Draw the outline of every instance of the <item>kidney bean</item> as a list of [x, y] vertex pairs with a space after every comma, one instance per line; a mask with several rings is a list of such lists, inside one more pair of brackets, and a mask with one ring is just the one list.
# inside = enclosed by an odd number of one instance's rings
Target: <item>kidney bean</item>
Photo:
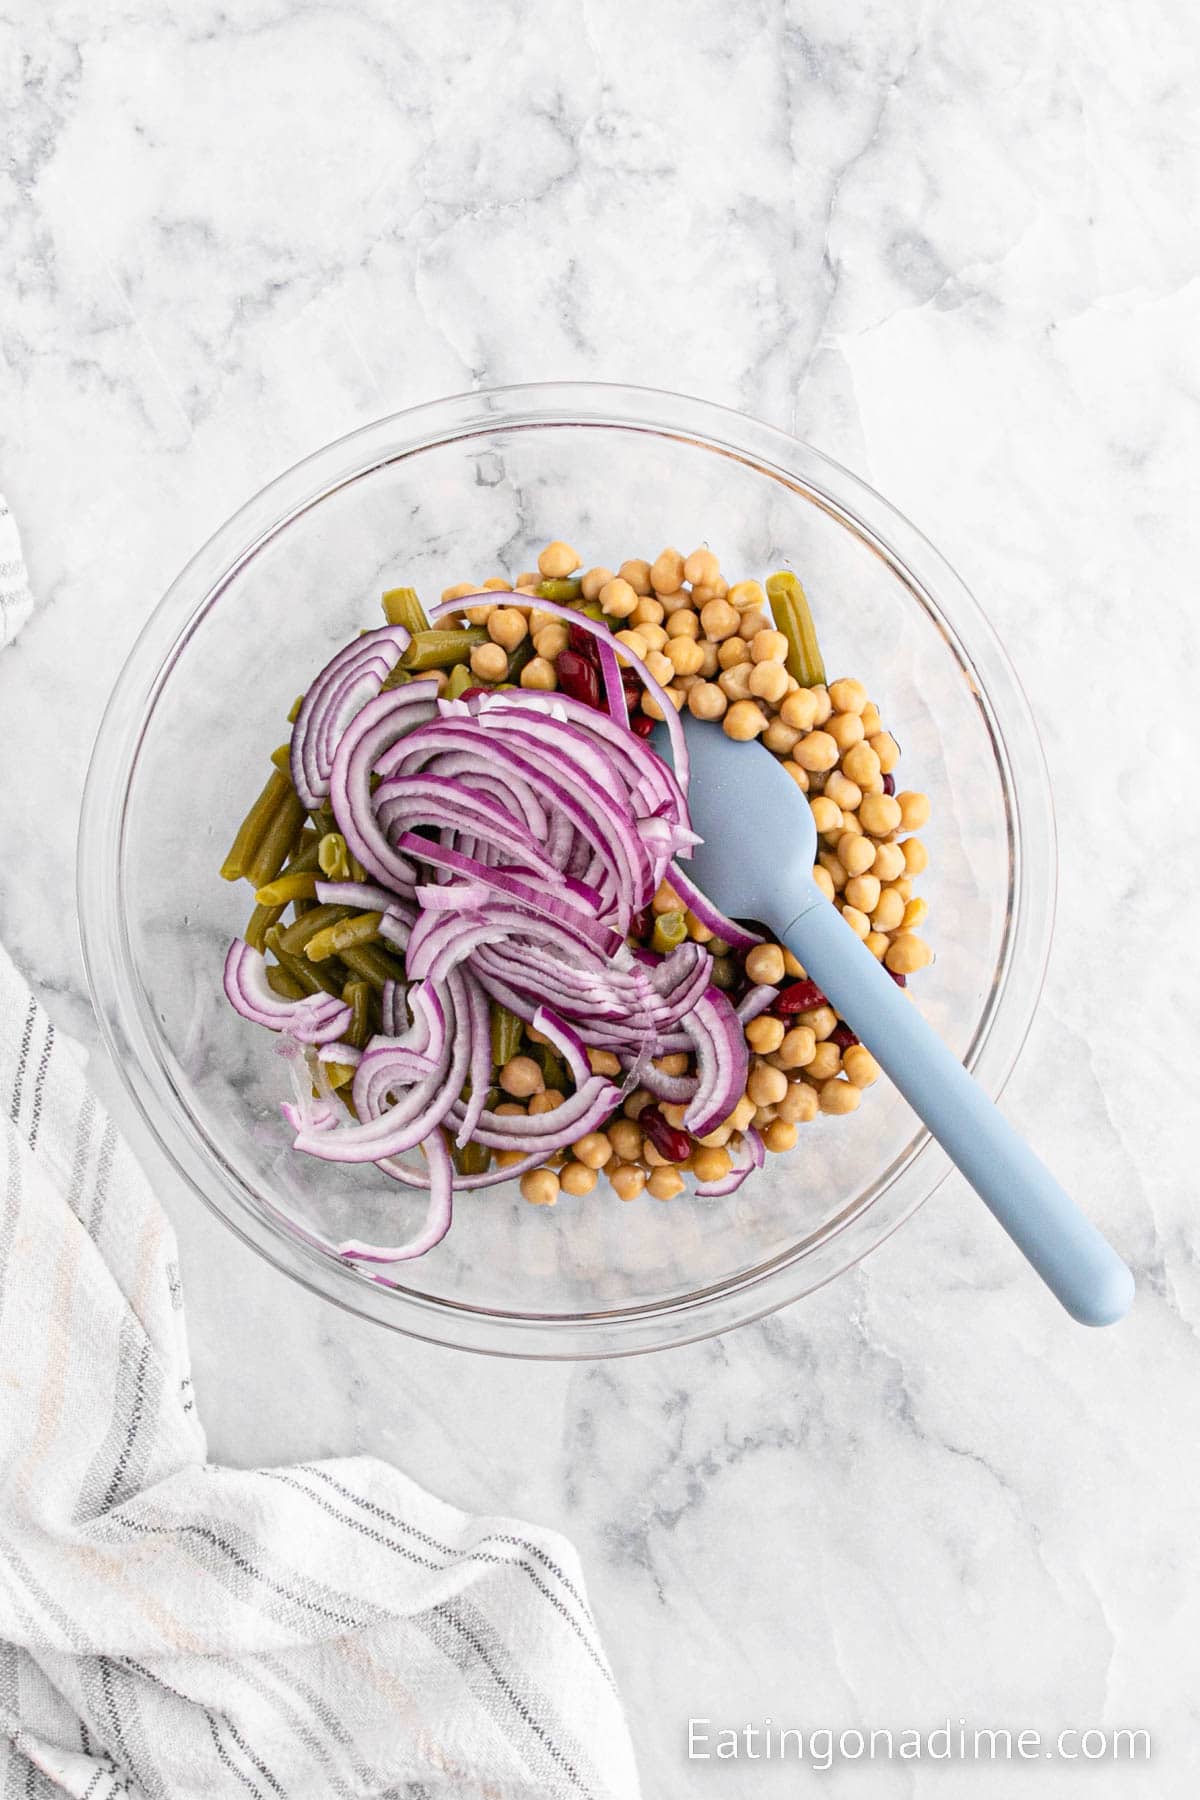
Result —
[[631, 730], [641, 739], [645, 740], [650, 737], [654, 729], [655, 721], [648, 715], [639, 713], [632, 717], [630, 723]]
[[885, 794], [892, 796], [895, 794], [895, 780], [893, 774], [889, 772], [882, 776], [883, 788]]
[[647, 1105], [638, 1116], [637, 1123], [659, 1153], [671, 1163], [685, 1163], [693, 1150], [691, 1141], [686, 1133], [671, 1126], [656, 1106]]
[[569, 696], [597, 710], [601, 707], [600, 687], [597, 670], [585, 656], [568, 648], [559, 654], [556, 665], [559, 683], [563, 691]]
[[771, 1010], [778, 1014], [788, 1015], [815, 1010], [828, 1004], [825, 996], [816, 984], [809, 979], [792, 983], [781, 990]]
[[894, 971], [888, 968], [887, 972], [896, 985], [904, 989], [907, 985], [907, 979], [905, 973]]
[[639, 940], [644, 939], [648, 936], [651, 928], [651, 913], [649, 908], [643, 908], [633, 914], [630, 924], [630, 933]]
[[598, 644], [594, 636], [577, 625], [571, 624], [568, 628], [568, 638], [569, 648], [574, 652], [587, 658], [590, 663], [598, 664]]
[[844, 1023], [839, 1023], [830, 1035], [830, 1040], [841, 1050], [858, 1045], [860, 1041], [852, 1030]]

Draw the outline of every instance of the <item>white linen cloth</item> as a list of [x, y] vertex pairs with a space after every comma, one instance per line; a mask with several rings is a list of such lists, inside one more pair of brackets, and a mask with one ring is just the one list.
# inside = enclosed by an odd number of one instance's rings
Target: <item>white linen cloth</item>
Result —
[[[362, 1457], [250, 1472], [210, 1465], [192, 1396], [173, 1233], [146, 1179], [84, 1080], [79, 1050], [63, 1040], [0, 948], [0, 1770], [3, 1795], [198, 1797], [392, 1796], [396, 1800], [634, 1799], [638, 1790], [628, 1733], [571, 1546], [553, 1533], [499, 1517], [469, 1516], [435, 1499], [384, 1462]], [[14, 523], [0, 500], [0, 645], [13, 637], [33, 609]]]

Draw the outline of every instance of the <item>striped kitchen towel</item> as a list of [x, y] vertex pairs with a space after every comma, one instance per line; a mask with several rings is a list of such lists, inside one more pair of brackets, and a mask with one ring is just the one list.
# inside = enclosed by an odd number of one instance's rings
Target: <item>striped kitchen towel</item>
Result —
[[[173, 1232], [146, 1179], [83, 1078], [81, 1054], [61, 1037], [0, 949], [0, 1771], [3, 1795], [286, 1800], [301, 1796], [632, 1800], [638, 1789], [626, 1726], [571, 1546], [552, 1533], [500, 1517], [466, 1516], [377, 1460], [354, 1458], [248, 1472], [210, 1465], [192, 1397]], [[0, 501], [0, 642], [10, 638], [32, 609], [14, 525]]]

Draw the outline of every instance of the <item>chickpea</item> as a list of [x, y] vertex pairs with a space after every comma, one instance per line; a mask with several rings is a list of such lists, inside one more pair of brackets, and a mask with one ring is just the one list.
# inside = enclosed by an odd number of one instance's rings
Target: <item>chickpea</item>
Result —
[[761, 610], [757, 607], [751, 607], [742, 612], [738, 629], [739, 635], [748, 643], [761, 631], [768, 628], [768, 621]]
[[903, 931], [907, 932], [917, 930], [926, 922], [928, 915], [928, 902], [922, 897], [916, 897], [911, 899], [906, 903], [901, 923]]
[[859, 741], [846, 748], [842, 761], [842, 772], [847, 779], [862, 788], [868, 786], [878, 780], [880, 773], [878, 756], [870, 744]]
[[525, 571], [518, 574], [514, 587], [518, 590], [523, 588], [534, 589], [540, 584], [541, 577], [537, 571]]
[[689, 938], [696, 942], [703, 943], [709, 943], [713, 938], [714, 934], [709, 926], [703, 923], [692, 910], [687, 909], [684, 916]]
[[795, 1026], [787, 1032], [778, 1048], [778, 1060], [783, 1068], [803, 1068], [811, 1061], [816, 1049], [816, 1037], [810, 1026]]
[[801, 766], [812, 772], [824, 772], [832, 769], [838, 761], [838, 750], [835, 740], [824, 731], [815, 729], [798, 743], [793, 752], [793, 758]]
[[869, 701], [865, 687], [856, 680], [843, 678], [830, 684], [828, 690], [831, 703], [838, 713], [860, 716]]
[[791, 1083], [788, 1092], [778, 1106], [778, 1118], [788, 1123], [798, 1124], [811, 1121], [818, 1111], [818, 1097], [816, 1089], [803, 1080]]
[[843, 1066], [847, 1077], [853, 1085], [861, 1089], [870, 1086], [878, 1079], [881, 1072], [877, 1062], [865, 1046], [859, 1044], [848, 1047], [843, 1054]]
[[816, 726], [821, 727], [828, 721], [832, 714], [833, 708], [827, 689], [824, 685], [819, 685], [811, 689], [817, 701]]
[[556, 621], [552, 624], [545, 626], [535, 634], [533, 641], [536, 654], [552, 662], [568, 646], [568, 629], [566, 625]]
[[900, 808], [894, 797], [884, 794], [867, 793], [858, 812], [860, 821], [865, 832], [880, 838], [888, 836], [899, 827], [901, 816]]
[[764, 1062], [756, 1062], [752, 1067], [747, 1083], [746, 1093], [759, 1106], [776, 1105], [787, 1091], [788, 1082], [785, 1073]]
[[696, 610], [691, 593], [682, 589], [673, 594], [663, 593], [655, 596], [657, 604], [661, 606], [664, 619], [668, 619], [681, 611], [690, 612]]
[[707, 637], [715, 641], [720, 641], [728, 638], [737, 633], [740, 621], [739, 616], [734, 606], [726, 599], [713, 599], [706, 603], [700, 613], [700, 622]]
[[763, 1141], [766, 1149], [774, 1153], [784, 1153], [794, 1148], [798, 1134], [796, 1125], [778, 1117], [767, 1126], [763, 1136]]
[[862, 711], [864, 730], [868, 739], [877, 734], [883, 729], [878, 708], [874, 703], [868, 700]]
[[691, 1167], [698, 1181], [705, 1183], [721, 1180], [731, 1172], [732, 1160], [729, 1153], [725, 1148], [712, 1146], [699, 1148], [691, 1158]]
[[722, 1147], [728, 1142], [734, 1128], [726, 1122], [714, 1128], [711, 1132], [696, 1140], [699, 1145], [706, 1147]]
[[581, 593], [584, 600], [593, 601], [597, 599], [602, 588], [610, 581], [614, 579], [614, 571], [598, 566], [587, 571], [581, 578]]
[[827, 1040], [817, 1044], [813, 1057], [805, 1070], [805, 1076], [812, 1081], [819, 1083], [835, 1078], [841, 1067], [841, 1054], [838, 1046]]
[[722, 642], [718, 648], [718, 660], [720, 668], [724, 671], [750, 663], [749, 647], [738, 637], [732, 637]]
[[845, 891], [845, 897], [848, 903], [864, 913], [870, 914], [878, 904], [881, 891], [880, 880], [873, 874], [862, 873], [848, 880]]
[[471, 651], [470, 664], [472, 671], [480, 680], [492, 682], [503, 680], [508, 670], [508, 654], [497, 644], [491, 642], [478, 645]]
[[668, 1164], [653, 1169], [646, 1183], [646, 1190], [652, 1198], [664, 1202], [674, 1198], [684, 1190], [685, 1182], [677, 1167]]
[[554, 540], [538, 556], [538, 571], [544, 579], [560, 579], [570, 576], [580, 565], [580, 558], [574, 549], [561, 540]]
[[[778, 755], [787, 755], [799, 740], [801, 734], [786, 724], [777, 716], [770, 721], [763, 738], [764, 745]], [[771, 665], [760, 665], [765, 668]]]
[[664, 1166], [668, 1166], [669, 1160], [660, 1154], [649, 1139], [645, 1139], [642, 1146], [641, 1159], [642, 1166], [650, 1170]]
[[645, 597], [640, 599], [630, 619], [633, 626], [638, 627], [646, 625], [660, 625], [665, 617], [665, 609], [657, 599]]
[[779, 1051], [784, 1041], [785, 1033], [782, 1021], [767, 1014], [763, 1014], [750, 1021], [745, 1028], [745, 1039], [757, 1054], [764, 1056]]
[[550, 691], [557, 688], [557, 672], [553, 662], [541, 656], [534, 656], [520, 672], [519, 683], [522, 688], [531, 690]]
[[783, 951], [778, 944], [768, 942], [756, 945], [748, 951], [745, 961], [746, 976], [754, 985], [773, 985], [783, 980], [785, 974]]
[[609, 1181], [618, 1198], [625, 1203], [639, 1198], [644, 1189], [646, 1178], [644, 1171], [639, 1167], [628, 1164], [619, 1164], [607, 1171]]
[[856, 879], [871, 869], [876, 849], [873, 842], [860, 833], [843, 831], [835, 846], [838, 857], [851, 880]]
[[672, 663], [662, 652], [648, 648], [644, 661], [651, 676], [663, 686], [669, 686], [676, 676], [676, 672]]
[[818, 861], [826, 869], [832, 880], [835, 891], [840, 893], [844, 887], [848, 878], [845, 870], [834, 853], [828, 850], [820, 850], [818, 854]]
[[916, 831], [928, 823], [931, 811], [930, 801], [926, 794], [913, 791], [903, 791], [895, 797], [900, 808], [901, 820], [901, 828], [907, 831]]
[[559, 1176], [561, 1190], [573, 1196], [583, 1196], [592, 1192], [598, 1183], [596, 1171], [580, 1161], [573, 1160], [566, 1163]]
[[[825, 785], [825, 792], [842, 809], [844, 814], [854, 814], [861, 804], [863, 796], [861, 788], [853, 781], [847, 778], [843, 769], [834, 769], [828, 774]], [[856, 819], [851, 829], [862, 830]]]
[[928, 851], [923, 842], [917, 837], [908, 837], [899, 847], [907, 873], [914, 876], [923, 872], [928, 867]]
[[789, 694], [780, 706], [780, 718], [789, 726], [799, 731], [809, 731], [814, 727], [818, 708], [816, 696], [812, 690], [805, 688], [798, 688], [795, 692]]
[[528, 1116], [536, 1116], [546, 1113], [552, 1112], [562, 1106], [565, 1097], [561, 1091], [556, 1089], [547, 1089], [541, 1092], [533, 1094], [528, 1103]]
[[526, 617], [517, 607], [493, 607], [487, 623], [488, 635], [505, 650], [511, 651], [525, 638], [528, 629]]
[[905, 856], [900, 846], [893, 843], [884, 843], [877, 846], [872, 870], [884, 884], [894, 881], [905, 873]]
[[526, 1152], [514, 1149], [495, 1152], [494, 1161], [496, 1167], [502, 1169], [509, 1169], [526, 1160]]
[[666, 912], [683, 910], [682, 901], [668, 881], [664, 879], [659, 884], [651, 900], [651, 910], [655, 916]]
[[703, 658], [700, 673], [704, 679], [711, 680], [717, 673], [720, 667], [719, 654], [719, 645], [704, 639], [701, 643], [701, 649]]
[[847, 1114], [856, 1110], [861, 1102], [861, 1089], [848, 1081], [835, 1079], [826, 1081], [820, 1090], [819, 1097], [820, 1110], [828, 1114], [837, 1115]]
[[864, 941], [868, 949], [877, 960], [882, 961], [886, 953], [889, 943], [889, 938], [883, 931], [876, 929], [871, 929]]
[[675, 673], [681, 675], [698, 674], [703, 660], [699, 645], [688, 636], [677, 635], [668, 639], [663, 653], [670, 662]]
[[505, 1092], [515, 1097], [524, 1099], [544, 1091], [545, 1084], [541, 1068], [531, 1057], [518, 1055], [507, 1062], [499, 1073], [498, 1084]]
[[605, 584], [600, 591], [598, 598], [603, 612], [608, 616], [618, 618], [627, 618], [635, 611], [639, 602], [638, 592], [628, 580], [622, 577], [618, 577]]
[[749, 689], [749, 676], [751, 665], [747, 662], [722, 671], [717, 678], [717, 683], [730, 702], [749, 700], [750, 696]]
[[766, 728], [767, 720], [757, 703], [749, 699], [740, 699], [730, 706], [722, 722], [725, 733], [736, 741], [748, 741], [754, 738]]
[[785, 975], [793, 980], [802, 980], [806, 978], [806, 971], [791, 951], [784, 946]]
[[837, 1026], [837, 1015], [831, 1007], [826, 1005], [798, 1015], [799, 1021], [813, 1031], [815, 1039], [819, 1042], [828, 1039]]
[[835, 900], [836, 890], [832, 880], [827, 870], [819, 864], [814, 866], [812, 874], [814, 883], [826, 898], [831, 901]]
[[670, 1076], [680, 1076], [687, 1073], [690, 1058], [686, 1052], [677, 1052], [664, 1055], [654, 1060], [654, 1066], [664, 1074]]
[[729, 584], [719, 575], [714, 582], [703, 584], [693, 584], [691, 590], [692, 603], [698, 610], [710, 600], [727, 598]]
[[684, 561], [683, 577], [691, 586], [708, 585], [717, 580], [720, 574], [720, 567], [718, 558], [711, 550], [701, 547], [690, 553]]
[[442, 590], [440, 597], [443, 602], [448, 602], [459, 599], [479, 591], [476, 584], [469, 582], [460, 582]]
[[634, 1163], [639, 1159], [642, 1150], [643, 1134], [632, 1120], [621, 1118], [612, 1122], [608, 1128], [608, 1135], [615, 1155], [619, 1162]]
[[881, 772], [885, 774], [893, 771], [898, 763], [900, 755], [899, 747], [894, 738], [888, 732], [880, 732], [867, 739], [879, 759]]
[[786, 694], [787, 672], [779, 662], [764, 661], [754, 665], [750, 673], [749, 684], [751, 694], [766, 701], [772, 705], [777, 704]]
[[643, 559], [631, 559], [622, 563], [618, 571], [618, 579], [623, 580], [634, 589], [636, 596], [649, 596], [652, 591], [650, 573], [651, 565]]
[[905, 902], [894, 886], [889, 885], [881, 888], [879, 898], [872, 912], [872, 923], [877, 932], [888, 933], [897, 930], [901, 925], [905, 908]]
[[623, 646], [632, 654], [643, 660], [648, 652], [649, 647], [641, 633], [631, 629], [624, 629], [614, 634], [615, 642]]
[[843, 765], [846, 754], [863, 740], [863, 731], [859, 715], [851, 713], [834, 713], [827, 723], [826, 729], [835, 740], [843, 757]]
[[743, 1131], [752, 1121], [756, 1108], [755, 1103], [748, 1094], [743, 1094], [727, 1121], [733, 1131]]
[[662, 626], [651, 623], [645, 623], [630, 627], [636, 630], [651, 651], [663, 652], [667, 642], [667, 633]]
[[493, 1109], [497, 1116], [505, 1117], [512, 1116], [527, 1117], [527, 1111], [526, 1106], [515, 1101], [500, 1103]]
[[[623, 1115], [627, 1120], [635, 1122], [646, 1108], [655, 1103], [655, 1097], [646, 1087], [638, 1087], [625, 1099], [622, 1110]], [[634, 1160], [631, 1156], [628, 1160]]]
[[611, 1160], [614, 1154], [613, 1146], [605, 1132], [592, 1132], [583, 1136], [571, 1146], [574, 1156], [580, 1163], [593, 1170], [598, 1170]]
[[621, 1072], [621, 1064], [615, 1053], [607, 1050], [589, 1048], [586, 1053], [591, 1073], [617, 1077]]
[[773, 629], [764, 628], [756, 633], [750, 641], [750, 651], [752, 660], [757, 663], [772, 662], [783, 664], [788, 654], [788, 640], [784, 634]]
[[526, 1172], [520, 1179], [520, 1191], [527, 1202], [537, 1205], [554, 1205], [557, 1201], [560, 1189], [559, 1176], [553, 1171], [544, 1167]]
[[696, 718], [704, 720], [715, 720], [723, 717], [728, 705], [727, 697], [716, 683], [705, 681], [699, 681], [688, 690], [687, 703], [689, 710]]
[[[469, 625], [478, 626], [486, 626], [495, 607], [493, 603], [489, 602], [466, 608], [463, 615]], [[446, 624], [451, 623], [447, 619]]]
[[884, 960], [887, 967], [895, 973], [910, 974], [926, 966], [933, 960], [932, 951], [924, 940], [910, 932], [902, 932], [893, 938]]
[[757, 581], [747, 580], [735, 584], [729, 588], [728, 597], [731, 604], [740, 612], [748, 608], [762, 609], [766, 604], [766, 595], [764, 589]]
[[694, 639], [700, 638], [701, 622], [698, 614], [687, 608], [680, 608], [670, 615], [666, 627], [668, 638], [683, 636]]
[[871, 922], [866, 914], [851, 904], [847, 903], [841, 907], [842, 917], [859, 938], [865, 941], [870, 932]]
[[831, 799], [824, 795], [817, 795], [810, 802], [814, 823], [820, 836], [834, 836], [841, 833], [843, 828], [843, 817], [841, 811]]
[[659, 1109], [670, 1125], [676, 1129], [683, 1129], [684, 1118], [688, 1110], [688, 1103], [659, 1102]]
[[674, 593], [680, 590], [684, 579], [684, 559], [676, 549], [669, 547], [662, 551], [651, 566], [649, 575], [650, 583], [656, 593]]

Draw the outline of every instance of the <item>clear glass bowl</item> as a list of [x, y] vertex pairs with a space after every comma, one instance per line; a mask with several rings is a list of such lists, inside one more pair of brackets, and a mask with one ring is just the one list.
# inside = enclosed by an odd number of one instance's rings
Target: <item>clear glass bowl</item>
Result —
[[602, 1183], [590, 1197], [535, 1210], [510, 1185], [461, 1200], [449, 1239], [390, 1285], [313, 1247], [284, 1220], [289, 1210], [326, 1231], [387, 1239], [422, 1205], [373, 1171], [340, 1171], [292, 1153], [278, 1109], [288, 1078], [268, 1036], [236, 1018], [221, 995], [221, 957], [249, 911], [248, 890], [220, 882], [216, 871], [297, 695], [336, 647], [378, 616], [381, 589], [404, 582], [432, 595], [450, 582], [527, 568], [544, 541], [562, 536], [597, 563], [708, 542], [739, 575], [795, 567], [812, 599], [828, 667], [863, 679], [903, 749], [902, 782], [930, 793], [929, 934], [938, 958], [913, 984], [924, 1013], [995, 1096], [1013, 1065], [1039, 994], [1052, 921], [1055, 869], [1052, 810], [1042, 753], [1027, 704], [1002, 649], [963, 584], [919, 532], [857, 478], [790, 436], [716, 406], [665, 393], [592, 384], [550, 384], [457, 396], [377, 422], [321, 450], [261, 491], [200, 550], [160, 602], [123, 671], [101, 726], [87, 785], [80, 836], [79, 905], [91, 989], [109, 1048], [136, 1104], [174, 1164], [232, 1229], [278, 1267], [346, 1308], [408, 1333], [458, 1347], [516, 1356], [595, 1357], [664, 1347], [721, 1331], [792, 1301], [851, 1266], [912, 1214], [944, 1177], [948, 1163], [891, 1086], [879, 1084], [852, 1118], [820, 1119], [732, 1199], [621, 1204]]

